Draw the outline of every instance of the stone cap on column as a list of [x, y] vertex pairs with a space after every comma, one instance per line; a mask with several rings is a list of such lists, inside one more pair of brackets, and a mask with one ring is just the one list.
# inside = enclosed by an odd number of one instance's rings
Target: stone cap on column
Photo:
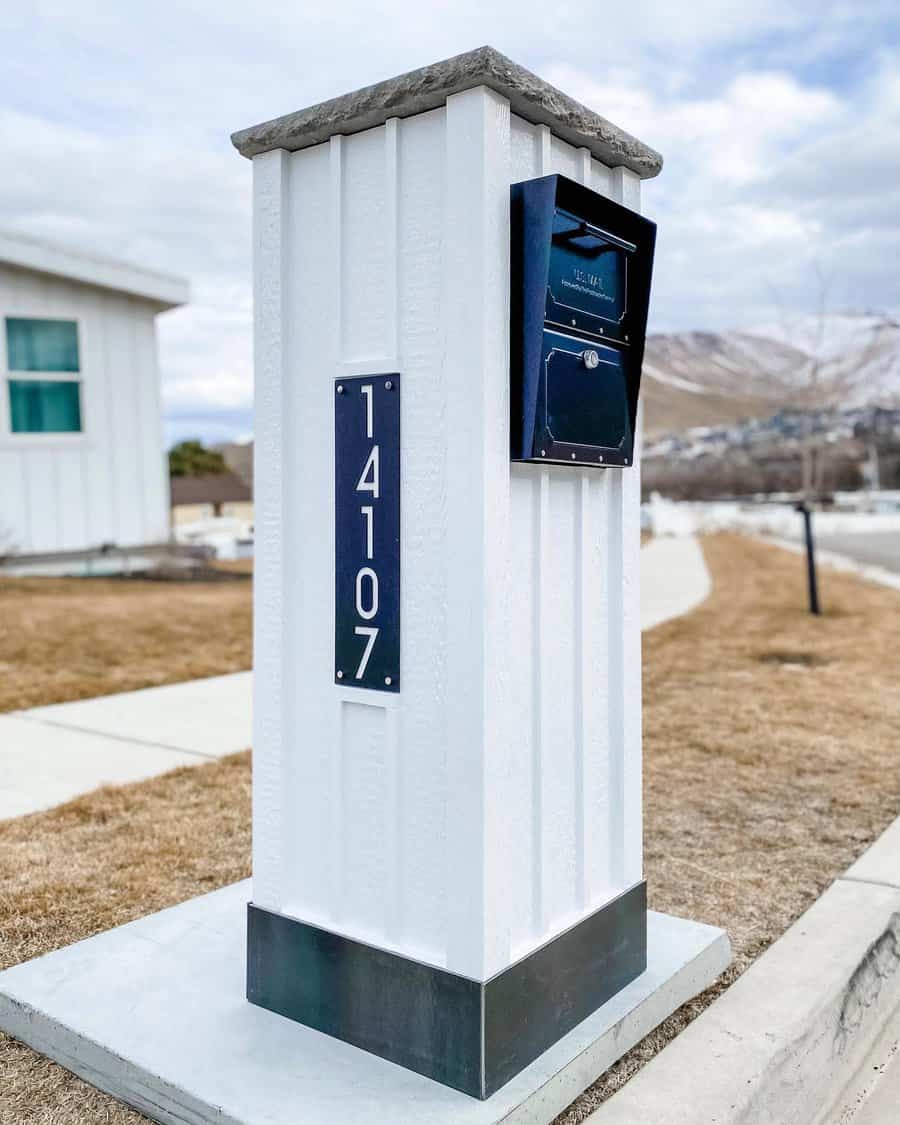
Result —
[[484, 85], [508, 99], [512, 112], [532, 123], [546, 125], [553, 133], [576, 147], [587, 148], [595, 158], [610, 166], [624, 166], [644, 180], [658, 175], [662, 167], [662, 155], [488, 45], [454, 57], [236, 132], [231, 139], [238, 151], [247, 158], [275, 149], [295, 151], [321, 143], [337, 134], [349, 135], [384, 124], [387, 120], [419, 114], [443, 105], [450, 95]]

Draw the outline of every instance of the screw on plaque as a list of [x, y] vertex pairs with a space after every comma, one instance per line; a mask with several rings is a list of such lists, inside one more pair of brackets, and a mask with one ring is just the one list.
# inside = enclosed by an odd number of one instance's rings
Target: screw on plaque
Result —
[[387, 380], [385, 383], [385, 389], [389, 390], [393, 389], [393, 384], [391, 380]]
[[390, 686], [392, 683], [392, 677], [389, 676], [385, 677], [384, 682], [386, 686]]
[[343, 394], [344, 392], [344, 386], [339, 384], [336, 389], [338, 394]]
[[343, 675], [344, 675], [342, 670], [337, 670], [336, 674], [336, 678], [339, 679], [343, 679]]
[[594, 370], [599, 366], [600, 360], [599, 353], [594, 349], [589, 348], [583, 351], [581, 357], [583, 363], [586, 369], [590, 370]]

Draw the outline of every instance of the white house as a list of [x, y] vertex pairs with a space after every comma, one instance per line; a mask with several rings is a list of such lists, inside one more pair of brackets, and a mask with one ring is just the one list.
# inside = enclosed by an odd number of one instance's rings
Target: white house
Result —
[[169, 496], [162, 435], [155, 324], [157, 314], [188, 302], [188, 285], [183, 279], [10, 233], [0, 233], [0, 556], [86, 550], [104, 545], [131, 546], [166, 542], [169, 525]]

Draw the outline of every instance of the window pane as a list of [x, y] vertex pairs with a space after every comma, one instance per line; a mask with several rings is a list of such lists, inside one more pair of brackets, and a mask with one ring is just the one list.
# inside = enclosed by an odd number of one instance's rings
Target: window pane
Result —
[[76, 372], [80, 370], [79, 363], [77, 325], [74, 321], [21, 318], [6, 318], [8, 370], [15, 371], [56, 372]]
[[48, 433], [81, 432], [80, 383], [71, 381], [10, 380], [9, 385], [11, 425], [12, 433]]

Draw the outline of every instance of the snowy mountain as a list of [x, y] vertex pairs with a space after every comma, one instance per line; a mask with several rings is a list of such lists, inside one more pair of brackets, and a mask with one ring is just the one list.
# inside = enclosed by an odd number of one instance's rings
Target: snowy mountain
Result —
[[785, 408], [813, 408], [827, 398], [834, 407], [893, 406], [900, 404], [900, 322], [892, 317], [846, 313], [822, 317], [806, 316], [785, 324], [766, 324], [752, 331], [719, 333], [695, 332], [651, 335], [647, 340], [642, 386], [646, 435], [651, 439], [666, 434], [681, 434], [696, 427], [715, 427], [769, 417]]

